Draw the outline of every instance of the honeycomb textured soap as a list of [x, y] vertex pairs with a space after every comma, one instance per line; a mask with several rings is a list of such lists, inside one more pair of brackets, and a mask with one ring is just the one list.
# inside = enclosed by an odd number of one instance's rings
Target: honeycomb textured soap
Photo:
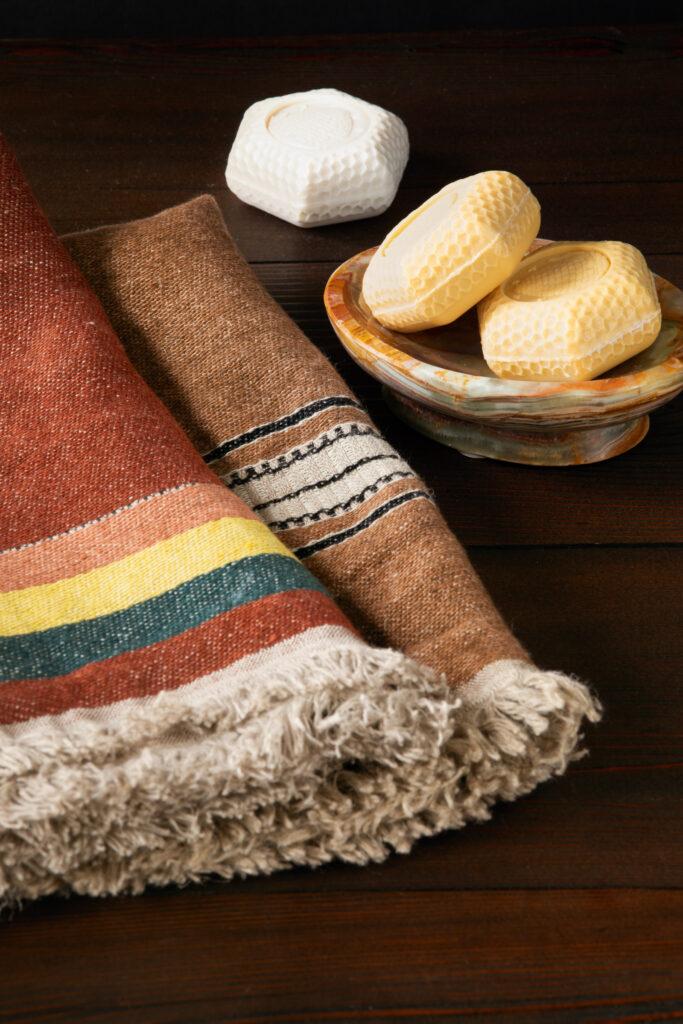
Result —
[[648, 347], [658, 335], [661, 324], [661, 311], [653, 279], [642, 254], [631, 245], [619, 242], [559, 242], [545, 246], [526, 258], [512, 275], [478, 305], [478, 313], [483, 355], [490, 368], [500, 377], [544, 381], [584, 381], [594, 378]]
[[386, 237], [370, 261], [363, 280], [363, 297], [376, 320], [398, 331], [421, 330], [451, 322], [500, 284], [514, 269], [535, 237], [540, 224], [540, 206], [529, 189], [515, 174], [504, 171], [486, 171], [451, 183], [402, 220]]
[[385, 211], [393, 200], [408, 158], [409, 145], [406, 127], [397, 116], [380, 107], [334, 89], [320, 89], [265, 99], [254, 104], [245, 112], [229, 155], [226, 172], [227, 186], [243, 201], [301, 227], [311, 227], [374, 216]]

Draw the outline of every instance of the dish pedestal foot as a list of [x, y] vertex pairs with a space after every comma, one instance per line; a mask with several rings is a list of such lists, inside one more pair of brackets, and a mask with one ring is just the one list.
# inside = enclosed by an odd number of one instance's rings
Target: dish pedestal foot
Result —
[[463, 420], [437, 412], [384, 386], [382, 395], [393, 413], [417, 431], [466, 455], [483, 457], [522, 464], [549, 466], [578, 465], [602, 461], [627, 451], [639, 443], [647, 433], [649, 426], [649, 416], [636, 416], [624, 422], [588, 427], [565, 428], [561, 425], [508, 426]]

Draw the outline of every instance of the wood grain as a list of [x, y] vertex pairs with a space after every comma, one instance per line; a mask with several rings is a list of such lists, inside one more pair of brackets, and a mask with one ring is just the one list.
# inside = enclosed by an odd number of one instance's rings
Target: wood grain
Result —
[[[2, 954], [6, 974], [0, 1021], [55, 1020], [169, 1024], [182, 1021], [289, 1021], [439, 1019], [511, 1021], [654, 1020], [653, 1014], [678, 1014], [683, 1004], [683, 894], [664, 889], [654, 891], [454, 892], [366, 892], [353, 902], [343, 893], [271, 893], [261, 896], [242, 893], [150, 892], [144, 900], [50, 902], [42, 908], [30, 908], [5, 930]], [[20, 981], [26, 960], [36, 965], [30, 992]]]
[[[679, 28], [595, 31], [564, 37], [555, 29], [507, 34], [463, 33], [286, 40], [280, 46], [253, 39], [245, 43], [215, 40], [164, 45], [151, 42], [90, 44], [6, 42], [0, 53], [0, 121], [59, 231], [144, 215], [200, 192], [223, 187], [226, 156], [245, 107], [265, 96], [327, 85], [364, 96], [397, 112], [410, 127], [411, 158], [402, 183], [407, 192], [388, 218], [322, 233], [291, 231], [264, 215], [248, 222], [251, 246], [265, 233], [266, 247], [246, 252], [250, 259], [271, 259], [276, 248], [280, 259], [334, 258], [358, 251], [361, 236], [373, 245], [404, 211], [450, 180], [490, 167], [508, 167], [537, 189], [549, 212], [543, 230], [566, 237], [608, 227], [618, 234], [610, 207], [645, 222], [650, 205], [643, 200], [652, 185], [681, 181], [681, 168], [671, 128], [680, 123], [680, 76], [676, 76], [674, 56], [680, 49]], [[677, 218], [660, 218], [653, 209], [649, 228], [681, 248], [673, 233]], [[625, 233], [636, 244], [649, 245], [647, 227]], [[232, 207], [234, 229], [240, 237], [240, 207]], [[595, 187], [606, 181], [621, 187], [602, 193]], [[170, 95], [174, 99], [172, 121], [166, 114]]]
[[[33, 169], [44, 166], [45, 156], [33, 154], [24, 141], [6, 133], [19, 153], [27, 173], [36, 181], [36, 192], [59, 234], [148, 216], [200, 194], [213, 194], [221, 206], [227, 225], [250, 263], [293, 262], [333, 261], [334, 267], [356, 253], [380, 243], [395, 223], [428, 198], [434, 190], [458, 176], [452, 171], [428, 188], [401, 187], [390, 209], [381, 216], [334, 226], [301, 230], [241, 202], [226, 189], [224, 175], [229, 143], [216, 166], [207, 165], [202, 173], [188, 174], [185, 182], [151, 185], [148, 180], [126, 180], [126, 165], [119, 165], [117, 177], [112, 176], [112, 156], [101, 163], [92, 156], [64, 149], [62, 159], [48, 178]], [[576, 184], [569, 189], [561, 183], [545, 184], [526, 179], [542, 205], [542, 235], [557, 239], [626, 240], [642, 250], [653, 262], [653, 269], [665, 275], [671, 264], [667, 257], [681, 255], [683, 247], [674, 212], [680, 203], [680, 185], [676, 182], [613, 183], [607, 191], [602, 183]], [[86, 164], [91, 186], [85, 193], [79, 182], [79, 165]], [[473, 163], [463, 174], [485, 169], [482, 163]], [[136, 175], [144, 176], [146, 167], [137, 165]], [[168, 153], [168, 159], [175, 163], [174, 154]]]

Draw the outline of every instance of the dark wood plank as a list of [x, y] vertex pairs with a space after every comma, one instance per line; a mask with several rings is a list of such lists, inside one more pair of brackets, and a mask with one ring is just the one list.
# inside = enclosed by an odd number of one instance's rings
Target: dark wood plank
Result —
[[[334, 351], [335, 339], [324, 310], [323, 291], [329, 277], [339, 265], [337, 260], [329, 261], [295, 262], [251, 262], [253, 271], [266, 288], [300, 326], [310, 339], [329, 354]], [[683, 289], [683, 255], [666, 255], [656, 253], [647, 255], [648, 264], [653, 271]]]
[[683, 633], [680, 629], [680, 580], [683, 575], [683, 547], [588, 546], [581, 548], [470, 548], [472, 561], [506, 620], [544, 668], [558, 668], [593, 681], [608, 706], [609, 730], [618, 730], [619, 742], [630, 742], [635, 749], [652, 729], [651, 739], [658, 740], [668, 735], [680, 742], [683, 731], [683, 707], [677, 710], [683, 666]]
[[[679, 182], [597, 182], [585, 184], [571, 180], [546, 184], [535, 179], [524, 178], [541, 204], [541, 236], [555, 239], [588, 240], [614, 239], [628, 242], [661, 262], [662, 257], [683, 252], [675, 211], [683, 208], [683, 188]], [[302, 229], [276, 221], [271, 216], [247, 206], [222, 187], [212, 190], [220, 204], [228, 227], [251, 262], [334, 260], [340, 263], [365, 249], [378, 244], [397, 222], [422, 203], [437, 189], [461, 175], [452, 168], [429, 188], [402, 187], [390, 209], [380, 217], [317, 229]], [[164, 206], [182, 201], [177, 191], [168, 199], [146, 193], [144, 189], [137, 193], [138, 201], [146, 204], [139, 216], [146, 216]], [[75, 196], [69, 209], [54, 210], [60, 230], [65, 211], [74, 221], [89, 215], [92, 220], [81, 227], [89, 227], [101, 211], [80, 210]], [[475, 151], [466, 173], [474, 173], [491, 167]], [[116, 215], [117, 197], [112, 197], [112, 220], [125, 219]], [[58, 201], [61, 205], [69, 201], [69, 192], [61, 191]], [[520, 173], [514, 163], [500, 161], [500, 165]], [[665, 263], [652, 268], [663, 273]]]
[[[210, 162], [198, 163], [192, 173], [178, 174], [170, 184], [151, 184], [152, 175], [161, 176], [162, 168], [140, 167], [140, 161], [78, 153], [78, 148], [64, 144], [57, 162], [32, 152], [25, 140], [9, 134], [38, 198], [59, 234], [148, 216], [201, 194], [214, 194], [222, 209], [227, 226], [251, 263], [333, 261], [336, 265], [381, 241], [394, 225], [431, 195], [433, 191], [459, 176], [453, 170], [429, 188], [401, 187], [391, 208], [379, 217], [314, 229], [297, 228], [243, 203], [228, 191], [223, 177], [231, 140], [216, 146]], [[526, 179], [542, 205], [541, 235], [556, 239], [615, 239], [629, 242], [665, 266], [667, 256], [683, 251], [675, 213], [681, 206], [681, 186], [678, 182], [542, 183]], [[488, 169], [475, 155], [466, 174]]]
[[[227, 892], [220, 894], [166, 891], [104, 903], [77, 899], [31, 908], [0, 932], [4, 976], [0, 1020], [15, 1023], [28, 1020], [116, 1021], [122, 1024], [285, 1021], [444, 1019], [500, 1022], [658, 1020], [679, 1017], [683, 1006], [683, 894], [666, 890], [643, 892], [500, 892], [366, 893], [351, 904], [343, 893], [272, 893], [259, 897]], [[27, 963], [32, 965], [30, 990], [23, 982]]]
[[[493, 166], [509, 167], [534, 186], [581, 185], [574, 208], [557, 203], [546, 224], [561, 234], [612, 225], [590, 183], [621, 182], [622, 209], [630, 209], [645, 221], [641, 190], [648, 183], [681, 181], [681, 167], [672, 140], [681, 124], [680, 81], [674, 60], [680, 33], [673, 27], [648, 33], [607, 29], [565, 38], [555, 29], [510, 36], [468, 33], [335, 39], [282, 41], [279, 45], [212, 43], [4, 44], [0, 56], [0, 118], [4, 129], [22, 157], [38, 195], [61, 230], [103, 220], [119, 220], [144, 213], [222, 184], [226, 156], [245, 107], [264, 96], [327, 85], [365, 96], [403, 116], [411, 135], [412, 155], [404, 179], [410, 205], [454, 178]], [[287, 259], [322, 258], [325, 242], [310, 250], [315, 234], [294, 231]], [[349, 235], [334, 229], [346, 252], [357, 251], [358, 228]], [[647, 244], [647, 228], [630, 233], [636, 243]], [[661, 236], [671, 218], [657, 219], [654, 231]], [[379, 220], [366, 237], [375, 241], [381, 230]], [[260, 232], [268, 236], [268, 218]], [[272, 249], [260, 258], [273, 259]]]
[[381, 429], [434, 491], [438, 503], [450, 525], [465, 544], [611, 544], [679, 542], [683, 539], [682, 507], [683, 421], [683, 400], [680, 396], [651, 415], [649, 435], [635, 448], [614, 459], [591, 465], [561, 468], [520, 466], [491, 460], [472, 460], [419, 435], [411, 435], [383, 408], [379, 394], [360, 391]]

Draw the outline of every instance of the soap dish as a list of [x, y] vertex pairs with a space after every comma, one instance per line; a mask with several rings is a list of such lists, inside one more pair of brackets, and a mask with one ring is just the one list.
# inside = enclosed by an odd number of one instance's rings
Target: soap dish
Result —
[[[360, 293], [364, 274], [375, 247], [350, 258], [335, 271], [327, 283], [324, 296], [328, 317], [342, 344], [357, 363], [384, 385], [384, 397], [392, 411], [414, 429], [467, 455], [540, 466], [576, 465], [601, 461], [627, 451], [641, 441], [649, 428], [649, 413], [683, 391], [683, 293], [669, 282], [653, 274], [662, 310], [662, 325], [659, 335], [649, 348], [594, 380], [579, 383], [509, 380], [496, 377], [483, 360], [475, 308], [449, 325], [412, 333], [399, 333], [385, 327], [373, 318]], [[547, 243], [539, 238], [531, 249]]]

